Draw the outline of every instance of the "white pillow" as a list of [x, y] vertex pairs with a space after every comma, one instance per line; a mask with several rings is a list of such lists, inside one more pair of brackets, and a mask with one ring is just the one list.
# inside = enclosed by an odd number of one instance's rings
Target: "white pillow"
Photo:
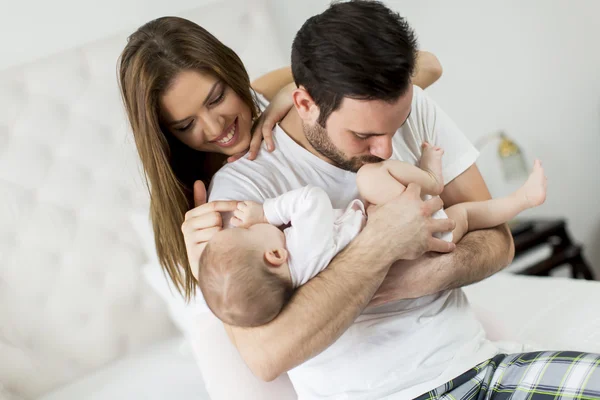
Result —
[[206, 305], [199, 290], [194, 298], [192, 298], [188, 304], [165, 273], [160, 265], [155, 249], [153, 230], [150, 219], [143, 213], [134, 213], [130, 218], [136, 232], [141, 241], [142, 246], [148, 258], [148, 262], [142, 266], [142, 272], [146, 280], [154, 290], [163, 300], [167, 305], [170, 317], [178, 328], [184, 333], [189, 332], [190, 324], [191, 319], [199, 312], [203, 312], [210, 311]]
[[596, 306], [600, 303], [600, 282], [571, 279], [514, 275], [509, 273], [499, 273], [479, 283], [463, 288], [478, 317], [482, 322], [490, 339], [497, 341], [510, 341], [530, 344], [539, 349], [583, 351], [596, 353], [600, 351], [600, 315]]
[[183, 334], [188, 334], [191, 330], [191, 321], [200, 313], [210, 311], [203, 300], [201, 294], [199, 293], [187, 303], [184, 298], [176, 289], [164, 273], [160, 265], [155, 263], [151, 263], [143, 266], [143, 274], [146, 280], [165, 302], [167, 305], [170, 317]]

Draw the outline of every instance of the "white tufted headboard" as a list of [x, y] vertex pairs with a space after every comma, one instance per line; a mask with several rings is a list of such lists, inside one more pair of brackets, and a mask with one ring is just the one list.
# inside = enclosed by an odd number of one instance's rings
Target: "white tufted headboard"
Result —
[[[130, 31], [27, 65], [0, 72], [0, 394], [32, 398], [104, 364], [175, 333], [163, 303], [142, 279], [140, 268], [148, 258], [130, 222], [131, 213], [147, 211], [147, 197], [131, 136], [123, 112], [116, 79], [116, 61]], [[278, 47], [264, 1], [229, 0], [180, 14], [201, 24], [236, 51], [244, 61], [252, 78], [289, 62]]]

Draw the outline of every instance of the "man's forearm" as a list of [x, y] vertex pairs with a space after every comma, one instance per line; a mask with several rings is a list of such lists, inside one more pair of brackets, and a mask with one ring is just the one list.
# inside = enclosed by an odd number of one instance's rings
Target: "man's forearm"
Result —
[[392, 262], [373, 251], [376, 243], [369, 243], [368, 235], [361, 234], [318, 275], [297, 290], [290, 301], [276, 318], [266, 325], [255, 328], [226, 327], [231, 337], [246, 363], [258, 378], [269, 381], [320, 353], [336, 340], [348, 328], [367, 305], [385, 277]]
[[442, 259], [449, 255], [448, 260], [440, 263], [437, 276], [430, 277], [430, 286], [425, 294], [416, 293], [418, 297], [428, 294], [432, 294], [444, 290], [457, 288], [469, 285], [480, 281], [500, 271], [512, 262], [514, 254], [514, 245], [511, 233], [506, 224], [496, 228], [471, 232], [463, 238], [453, 253], [442, 255], [433, 255], [432, 264], [435, 269], [436, 257]]
[[437, 293], [441, 291], [466, 286], [480, 281], [492, 275], [506, 267], [512, 261], [514, 254], [514, 244], [507, 224], [491, 229], [473, 231], [464, 236], [452, 253], [443, 254], [433, 253], [428, 253], [415, 261], [398, 261], [391, 267], [387, 277], [369, 305], [375, 306], [398, 300], [416, 298]]

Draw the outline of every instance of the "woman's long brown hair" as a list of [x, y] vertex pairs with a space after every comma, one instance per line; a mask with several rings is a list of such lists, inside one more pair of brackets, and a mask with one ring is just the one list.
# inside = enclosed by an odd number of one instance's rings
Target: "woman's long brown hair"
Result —
[[254, 120], [258, 110], [250, 89], [249, 77], [240, 59], [234, 52], [197, 24], [182, 18], [174, 17], [163, 17], [145, 24], [130, 36], [119, 60], [119, 82], [122, 96], [137, 148], [144, 170], [150, 197], [150, 211], [158, 257], [163, 268], [178, 290], [188, 301], [195, 292], [197, 284], [191, 270], [181, 229], [186, 212], [193, 207], [193, 183], [200, 178], [207, 188], [213, 175], [227, 158], [221, 154], [199, 152], [187, 147], [160, 125], [159, 98], [170, 86], [178, 74], [189, 69], [211, 73], [232, 88], [250, 109]]

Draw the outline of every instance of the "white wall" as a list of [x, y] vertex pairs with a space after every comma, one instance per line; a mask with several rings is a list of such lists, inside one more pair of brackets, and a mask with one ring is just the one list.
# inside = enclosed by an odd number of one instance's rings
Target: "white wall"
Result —
[[15, 0], [0, 0], [0, 66], [0, 70], [33, 60], [123, 31], [133, 30], [138, 26], [154, 18], [166, 15], [173, 15], [182, 11], [197, 7], [215, 0], [108, 0], [98, 1], [82, 0], [23, 1]]
[[[536, 156], [542, 159], [549, 179], [549, 196], [545, 205], [527, 214], [551, 217], [567, 217], [574, 236], [586, 245], [585, 252], [600, 273], [600, 188], [600, 54], [598, 50], [600, 2], [593, 0], [551, 2], [543, 0], [513, 0], [501, 2], [483, 2], [475, 0], [400, 0], [385, 2], [406, 17], [417, 32], [422, 48], [433, 51], [440, 59], [444, 68], [444, 77], [428, 91], [473, 141], [488, 133], [503, 129], [517, 140], [531, 163]], [[284, 33], [281, 38], [283, 45], [289, 48], [295, 32], [306, 18], [326, 8], [328, 1], [310, 0], [296, 2], [271, 0]], [[507, 194], [512, 187], [502, 181], [493, 144], [485, 148], [478, 163], [494, 196]]]
[[[593, 0], [576, 0], [568, 2], [550, 2], [543, 0], [484, 2], [473, 0], [400, 0], [386, 2], [407, 17], [419, 35], [421, 47], [437, 54], [444, 67], [444, 77], [428, 91], [473, 140], [502, 128], [518, 140], [529, 158], [538, 157], [543, 160], [549, 179], [549, 197], [546, 204], [529, 214], [568, 218], [573, 235], [586, 244], [586, 252], [600, 274], [600, 211], [595, 205], [600, 193], [600, 179], [595, 176], [600, 169], [600, 72], [600, 55], [596, 41], [600, 36], [600, 26], [595, 19], [600, 13], [600, 2]], [[106, 0], [102, 2], [63, 0], [28, 2], [13, 0], [0, 0], [0, 69], [36, 59], [119, 31], [130, 30], [152, 18], [180, 12], [214, 0]], [[306, 18], [325, 9], [330, 2], [323, 0], [268, 0], [276, 17], [282, 47], [288, 50], [296, 31]], [[494, 196], [505, 194], [511, 188], [501, 180], [493, 145], [483, 151], [479, 164]]]

